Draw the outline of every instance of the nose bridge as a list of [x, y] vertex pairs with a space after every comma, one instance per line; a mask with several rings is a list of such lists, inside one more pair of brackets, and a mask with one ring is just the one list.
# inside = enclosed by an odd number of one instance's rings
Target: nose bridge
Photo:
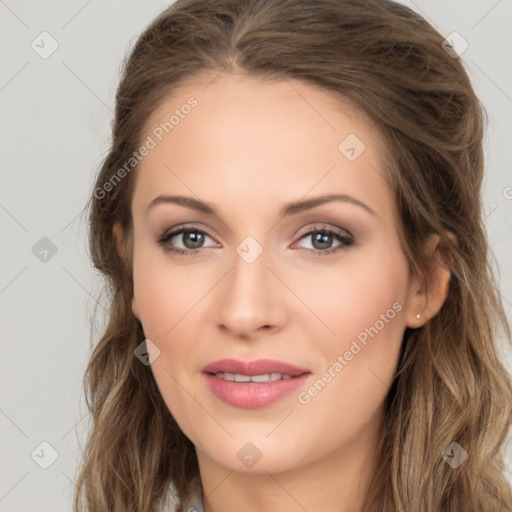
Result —
[[271, 265], [269, 251], [265, 250], [253, 237], [247, 237], [236, 247], [232, 262], [232, 268], [226, 277], [226, 281], [221, 289], [222, 296], [219, 301], [218, 322], [235, 334], [250, 334], [262, 326], [275, 326], [278, 322], [278, 310], [283, 305], [279, 303], [279, 291], [276, 287], [278, 281], [268, 267]]

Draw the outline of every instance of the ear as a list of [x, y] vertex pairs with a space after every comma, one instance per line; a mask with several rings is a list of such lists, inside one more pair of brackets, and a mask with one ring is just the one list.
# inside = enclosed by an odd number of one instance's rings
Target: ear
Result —
[[[113, 234], [115, 242], [116, 251], [121, 259], [124, 259], [124, 232], [120, 223], [116, 222], [113, 227]], [[140, 315], [138, 305], [134, 293], [132, 296], [132, 311], [135, 317], [140, 321]]]
[[[406, 306], [406, 325], [410, 328], [419, 328], [432, 318], [439, 312], [445, 301], [449, 290], [449, 282], [451, 274], [446, 260], [446, 256], [440, 244], [440, 236], [437, 234], [432, 234], [428, 238], [425, 244], [424, 249], [427, 256], [432, 262], [430, 269], [430, 273], [427, 277], [427, 285], [425, 286], [418, 278], [414, 277], [411, 279]], [[454, 237], [450, 232], [447, 236], [453, 241]], [[416, 317], [419, 313], [420, 317]]]
[[123, 247], [124, 243], [124, 233], [121, 225], [119, 222], [115, 222], [113, 226], [113, 234], [115, 242], [116, 247], [116, 251], [121, 259], [125, 258], [124, 257], [124, 251]]

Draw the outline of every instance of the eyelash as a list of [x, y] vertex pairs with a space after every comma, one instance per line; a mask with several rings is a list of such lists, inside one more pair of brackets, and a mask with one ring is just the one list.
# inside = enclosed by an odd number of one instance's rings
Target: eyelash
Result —
[[[300, 236], [299, 241], [312, 235], [318, 233], [325, 235], [331, 235], [338, 239], [341, 243], [338, 247], [324, 250], [306, 249], [302, 249], [308, 252], [313, 253], [317, 256], [328, 256], [341, 251], [351, 246], [355, 245], [355, 241], [351, 235], [347, 235], [341, 231], [326, 228], [325, 226], [315, 226], [311, 229]], [[181, 227], [170, 232], [166, 232], [156, 241], [163, 247], [166, 252], [188, 257], [197, 255], [203, 249], [207, 247], [202, 247], [195, 249], [181, 249], [170, 247], [167, 242], [178, 235], [191, 232], [196, 233], [200, 233], [211, 238], [204, 230], [189, 227]]]

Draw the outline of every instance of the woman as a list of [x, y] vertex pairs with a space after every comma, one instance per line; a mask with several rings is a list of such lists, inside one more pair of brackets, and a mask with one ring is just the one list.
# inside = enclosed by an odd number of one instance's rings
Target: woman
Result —
[[88, 403], [94, 420], [77, 485], [74, 510], [144, 511], [173, 510], [172, 495], [177, 495], [177, 511], [287, 510], [330, 511], [511, 511], [512, 492], [505, 478], [501, 451], [512, 423], [510, 378], [500, 360], [495, 342], [502, 331], [511, 337], [491, 270], [481, 208], [484, 112], [457, 55], [427, 22], [407, 8], [387, 0], [177, 0], [143, 32], [127, 60], [117, 94], [112, 146], [101, 168], [91, 200], [90, 243], [93, 264], [105, 275], [112, 296], [108, 324], [91, 358], [86, 375]]

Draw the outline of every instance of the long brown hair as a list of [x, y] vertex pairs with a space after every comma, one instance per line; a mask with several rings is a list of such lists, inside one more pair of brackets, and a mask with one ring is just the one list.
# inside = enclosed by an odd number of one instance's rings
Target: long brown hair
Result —
[[[125, 61], [116, 99], [111, 147], [101, 167], [91, 196], [89, 241], [92, 261], [104, 276], [110, 302], [108, 322], [90, 360], [83, 380], [92, 422], [75, 491], [74, 511], [151, 512], [161, 509], [172, 483], [181, 501], [180, 512], [189, 499], [199, 475], [194, 446], [178, 426], [163, 401], [150, 368], [134, 357], [134, 350], [145, 338], [140, 322], [132, 315], [132, 222], [130, 206], [138, 166], [118, 172], [141, 146], [143, 129], [153, 111], [181, 85], [206, 73], [237, 73], [274, 79], [298, 79], [339, 96], [368, 114], [386, 140], [388, 155], [385, 161], [396, 200], [401, 245], [413, 272], [428, 283], [432, 262], [421, 251], [429, 233], [439, 233], [451, 276], [448, 298], [439, 313], [418, 330], [406, 329], [396, 376], [387, 397], [381, 451], [365, 510], [378, 512], [471, 512], [511, 512], [512, 492], [505, 477], [502, 450], [512, 423], [512, 382], [500, 359], [496, 342], [502, 334], [509, 340], [510, 332], [497, 288], [482, 216], [481, 194], [484, 165], [482, 142], [486, 116], [460, 59], [443, 48], [443, 37], [418, 14], [390, 0], [177, 0], [146, 28]], [[454, 470], [442, 454], [456, 441], [470, 456]], [[126, 235], [123, 259], [118, 255], [112, 228], [118, 222]]]

